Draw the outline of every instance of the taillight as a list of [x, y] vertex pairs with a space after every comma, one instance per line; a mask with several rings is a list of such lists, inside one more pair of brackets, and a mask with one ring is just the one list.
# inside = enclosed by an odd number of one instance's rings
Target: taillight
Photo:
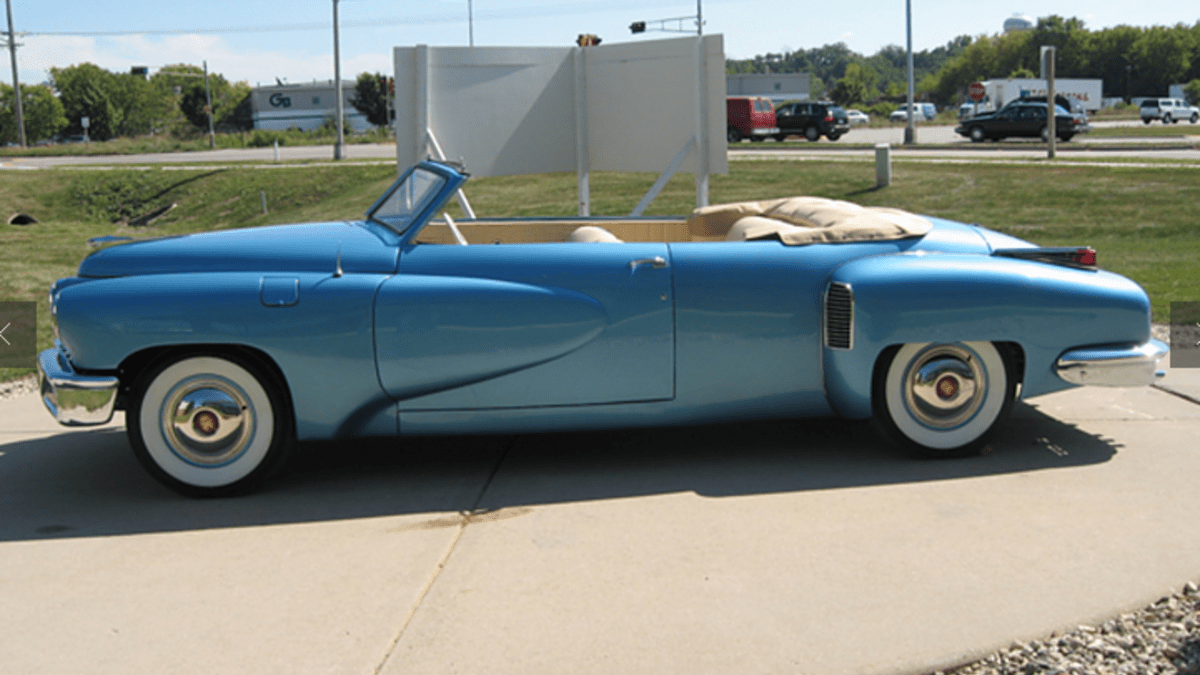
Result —
[[1093, 267], [1097, 266], [1097, 250], [1090, 248], [1080, 248], [1074, 251], [1072, 258], [1073, 262], [1079, 265]]
[[827, 116], [824, 121], [827, 122], [833, 122], [835, 117], [831, 114], [827, 114]]

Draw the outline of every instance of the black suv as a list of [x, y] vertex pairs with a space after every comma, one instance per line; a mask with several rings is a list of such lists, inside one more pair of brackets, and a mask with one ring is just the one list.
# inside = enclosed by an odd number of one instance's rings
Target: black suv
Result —
[[835, 141], [851, 129], [845, 110], [832, 102], [821, 101], [819, 102], [807, 102], [787, 103], [776, 110], [776, 123], [781, 131], [776, 137], [780, 142], [790, 135], [802, 135], [810, 141], [816, 141], [823, 135], [831, 141]]

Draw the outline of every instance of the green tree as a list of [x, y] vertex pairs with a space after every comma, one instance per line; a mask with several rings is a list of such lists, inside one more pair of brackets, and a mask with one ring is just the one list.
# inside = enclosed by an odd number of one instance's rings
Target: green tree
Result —
[[118, 133], [122, 122], [120, 110], [114, 104], [108, 92], [116, 90], [113, 74], [91, 63], [85, 63], [64, 68], [52, 68], [50, 72], [54, 89], [58, 92], [68, 123], [63, 132], [70, 134], [83, 134], [82, 118], [87, 117], [90, 123], [87, 132], [92, 139], [102, 141], [110, 139]]
[[[61, 102], [46, 85], [26, 85], [21, 87], [23, 120], [28, 144], [51, 138], [67, 125], [67, 119]], [[16, 122], [15, 100], [13, 88], [0, 83], [0, 143], [17, 142], [19, 138]]]
[[838, 80], [830, 93], [832, 101], [842, 106], [847, 107], [860, 103], [876, 99], [879, 95], [875, 88], [875, 83], [878, 79], [878, 74], [872, 68], [855, 63], [851, 63], [846, 66], [843, 77]]
[[117, 108], [121, 122], [118, 131], [118, 135], [131, 137], [155, 133], [165, 130], [169, 123], [177, 114], [176, 106], [173, 96], [154, 86], [143, 76], [125, 73], [114, 75], [110, 82], [110, 101]]
[[366, 116], [369, 123], [378, 127], [389, 127], [394, 116], [394, 111], [389, 111], [388, 100], [392, 85], [392, 78], [379, 73], [374, 74], [363, 72], [357, 78], [354, 91], [350, 101], [356, 110]]
[[[208, 100], [206, 96], [204, 69], [190, 64], [176, 64], [165, 67], [156, 73], [150, 80], [153, 87], [162, 92], [174, 96], [183, 119], [192, 130], [208, 132]], [[219, 73], [208, 72], [208, 94], [211, 98], [212, 112], [214, 127], [243, 130], [251, 128], [248, 99], [249, 85], [243, 82], [232, 84]]]
[[1197, 105], [1200, 101], [1200, 79], [1194, 79], [1185, 86], [1184, 89], [1185, 95], [1191, 105]]

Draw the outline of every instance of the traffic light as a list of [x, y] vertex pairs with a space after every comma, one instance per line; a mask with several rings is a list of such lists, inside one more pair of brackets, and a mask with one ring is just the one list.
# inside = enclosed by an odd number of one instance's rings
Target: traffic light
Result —
[[646, 28], [646, 22], [642, 21], [631, 23], [630, 27], [631, 33], [636, 34], [645, 32]]
[[602, 42], [601, 38], [593, 34], [580, 34], [577, 39], [577, 45], [581, 47], [596, 46]]

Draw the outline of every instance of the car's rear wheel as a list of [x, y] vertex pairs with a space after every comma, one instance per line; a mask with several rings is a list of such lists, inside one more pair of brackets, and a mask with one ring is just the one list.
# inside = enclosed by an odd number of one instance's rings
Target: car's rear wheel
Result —
[[1040, 137], [1043, 142], [1049, 142], [1050, 136], [1048, 126], [1043, 126], [1040, 132]]
[[982, 142], [986, 140], [986, 136], [981, 126], [972, 126], [969, 131], [969, 137], [972, 142]]
[[742, 139], [742, 135], [739, 129], [735, 127], [727, 127], [727, 143], [739, 143]]
[[1059, 133], [1059, 139], [1063, 142], [1069, 142], [1073, 137], [1073, 133]]
[[200, 497], [226, 496], [250, 491], [283, 462], [292, 444], [291, 414], [282, 385], [262, 366], [248, 358], [226, 355], [189, 354], [161, 361], [135, 383], [126, 412], [127, 435], [136, 457], [156, 479], [182, 494]]
[[812, 142], [818, 141], [820, 136], [820, 132], [818, 128], [814, 126], [809, 126], [805, 131], [805, 135], [806, 139]]
[[1144, 124], [1148, 125], [1152, 122], [1152, 118], [1143, 118], [1143, 120]]
[[839, 134], [830, 134], [828, 135], [827, 136], [828, 140], [832, 141], [836, 141], [842, 136]]
[[958, 343], [909, 343], [885, 352], [876, 367], [873, 384], [874, 425], [886, 438], [916, 454], [929, 457], [955, 457], [975, 453], [984, 446], [990, 435], [1009, 413], [1015, 396], [1017, 375], [1009, 351], [989, 342], [962, 342]]

